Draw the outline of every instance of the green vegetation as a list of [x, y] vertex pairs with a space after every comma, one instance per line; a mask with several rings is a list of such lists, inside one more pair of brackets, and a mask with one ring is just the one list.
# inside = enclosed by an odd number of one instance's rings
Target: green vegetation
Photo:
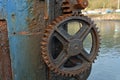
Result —
[[89, 5], [87, 9], [95, 9], [106, 8], [117, 9], [118, 7], [118, 0], [87, 0], [89, 1]]

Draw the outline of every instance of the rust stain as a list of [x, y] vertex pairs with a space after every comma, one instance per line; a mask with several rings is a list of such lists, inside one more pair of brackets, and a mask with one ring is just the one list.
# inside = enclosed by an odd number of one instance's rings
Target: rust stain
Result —
[[[45, 1], [44, 1], [34, 0], [36, 1], [32, 1], [30, 2], [34, 4], [32, 6], [28, 8], [29, 14], [30, 15], [32, 15], [28, 17], [27, 20], [27, 21], [29, 25], [29, 31], [33, 33], [38, 32], [44, 31], [43, 30], [45, 26], [44, 21], [45, 23], [45, 19], [44, 18], [47, 18], [47, 14], [46, 13], [46, 17], [44, 17], [45, 13], [44, 15]], [[28, 1], [29, 1], [30, 0], [28, 0]], [[41, 29], [41, 27], [42, 27], [42, 28]]]
[[12, 80], [12, 76], [11, 63], [9, 49], [8, 38], [7, 25], [6, 21], [4, 20], [0, 20], [0, 80]]
[[24, 35], [29, 34], [29, 32], [23, 31], [21, 32], [19, 32], [19, 34]]
[[12, 13], [11, 16], [13, 22], [15, 22], [16, 17], [14, 13]]
[[32, 32], [22, 31], [20, 32], [13, 32], [13, 35], [40, 35], [42, 33], [40, 32]]

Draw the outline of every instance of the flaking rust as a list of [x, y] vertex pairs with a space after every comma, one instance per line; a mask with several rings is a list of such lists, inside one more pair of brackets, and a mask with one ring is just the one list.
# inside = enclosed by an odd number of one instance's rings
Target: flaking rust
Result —
[[7, 28], [7, 24], [5, 20], [0, 20], [0, 80], [12, 80], [12, 76], [11, 63], [9, 49], [8, 35]]
[[[53, 20], [52, 21], [48, 26], [46, 26], [45, 30], [44, 30], [41, 44], [41, 48], [42, 56], [44, 61], [47, 65], [50, 71], [48, 72], [49, 80], [59, 80], [58, 75], [63, 77], [60, 77], [60, 80], [70, 80], [67, 78], [71, 78], [72, 77], [78, 80], [87, 80], [88, 76], [90, 75], [92, 64], [96, 58], [97, 57], [100, 43], [99, 37], [99, 33], [97, 30], [96, 26], [92, 20], [83, 14], [82, 14], [81, 10], [86, 8], [88, 5], [88, 0], [76, 0], [76, 2], [75, 3], [70, 0], [62, 0], [61, 8], [62, 10], [62, 15], [59, 16]], [[74, 34], [73, 35], [69, 34], [68, 29], [69, 31], [69, 23], [71, 23], [72, 22], [78, 22], [76, 23], [81, 24], [81, 26], [79, 25], [80, 29]], [[91, 35], [92, 45], [91, 50], [88, 52], [86, 51], [84, 46], [83, 43], [86, 39], [89, 34]], [[57, 79], [53, 77], [56, 77], [53, 73], [53, 76], [51, 74], [52, 72], [56, 74], [58, 79]], [[67, 79], [62, 79], [62, 78], [66, 77]], [[76, 26], [75, 24], [74, 27]], [[53, 7], [55, 7], [54, 5]], [[56, 14], [55, 12], [54, 14]]]

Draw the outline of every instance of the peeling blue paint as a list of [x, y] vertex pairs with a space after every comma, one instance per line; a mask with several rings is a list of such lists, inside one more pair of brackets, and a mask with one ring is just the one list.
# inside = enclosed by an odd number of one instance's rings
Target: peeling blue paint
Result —
[[45, 78], [41, 78], [44, 76], [40, 76], [42, 77], [40, 78], [37, 77], [41, 74], [43, 74], [44, 70], [43, 72], [44, 69], [41, 70], [42, 66], [43, 65], [39, 65], [40, 61], [40, 53], [39, 38], [40, 40], [39, 35], [17, 35], [17, 33], [22, 32], [29, 32], [29, 26], [28, 17], [31, 21], [34, 16], [31, 10], [31, 14], [29, 9], [32, 8], [34, 1], [26, 0], [0, 0], [0, 19], [5, 19], [7, 22], [8, 32], [9, 42], [10, 50], [11, 62], [12, 66], [13, 80], [45, 80]]
[[[10, 25], [8, 26], [9, 27], [9, 32], [19, 32], [19, 31], [27, 31], [27, 28], [28, 26], [27, 26], [27, 22], [26, 19], [28, 15], [28, 11], [23, 9], [25, 7], [26, 4], [26, 8], [28, 6], [27, 3], [25, 4], [25, 3], [24, 4], [20, 2], [20, 0], [19, 1], [12, 1], [12, 0], [10, 0], [7, 2], [7, 7], [6, 8], [7, 8], [7, 18], [8, 20], [7, 21], [8, 21], [8, 25]], [[15, 18], [15, 20], [13, 21], [13, 14]], [[23, 0], [21, 0], [22, 2]], [[22, 12], [21, 10], [23, 10]], [[9, 26], [11, 26], [10, 28]], [[20, 7], [23, 7], [23, 8]], [[11, 34], [12, 34], [12, 33]]]

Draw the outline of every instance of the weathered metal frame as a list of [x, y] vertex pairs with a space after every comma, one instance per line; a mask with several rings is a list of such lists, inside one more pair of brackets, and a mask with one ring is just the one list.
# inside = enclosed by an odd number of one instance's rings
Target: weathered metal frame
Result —
[[[40, 53], [40, 37], [43, 35], [40, 35], [45, 25], [44, 22], [45, 22], [43, 18], [44, 12], [44, 3], [43, 1], [35, 0], [0, 0], [0, 19], [5, 19], [7, 22], [7, 26], [9, 41], [10, 55], [12, 70], [12, 76], [13, 80], [45, 80], [47, 79], [46, 76], [45, 66], [42, 60]], [[7, 78], [6, 80], [8, 80]]]

